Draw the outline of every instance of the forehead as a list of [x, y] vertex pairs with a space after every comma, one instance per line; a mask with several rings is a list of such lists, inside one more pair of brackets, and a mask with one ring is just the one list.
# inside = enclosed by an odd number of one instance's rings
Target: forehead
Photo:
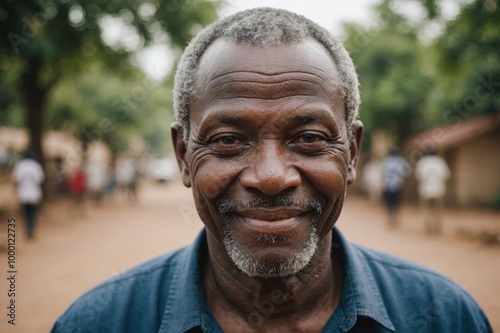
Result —
[[220, 112], [241, 113], [245, 110], [266, 110], [263, 114], [273, 114], [278, 117], [286, 116], [292, 110], [299, 112], [312, 108], [325, 110], [339, 120], [345, 120], [343, 98], [341, 92], [339, 74], [331, 56], [319, 42], [309, 39], [296, 43], [273, 46], [260, 46], [241, 44], [219, 39], [210, 46], [200, 60], [196, 79], [197, 92], [192, 98], [190, 104], [190, 120], [192, 124], [201, 122]]
[[217, 85], [215, 81], [231, 80], [239, 81], [238, 75], [247, 74], [257, 74], [275, 77], [284, 74], [302, 73], [308, 76], [312, 83], [323, 85], [325, 89], [336, 90], [340, 82], [336, 66], [330, 55], [320, 43], [309, 38], [297, 43], [276, 45], [278, 46], [240, 44], [222, 39], [218, 39], [206, 50], [200, 60], [197, 73], [197, 86], [205, 90], [209, 90]]

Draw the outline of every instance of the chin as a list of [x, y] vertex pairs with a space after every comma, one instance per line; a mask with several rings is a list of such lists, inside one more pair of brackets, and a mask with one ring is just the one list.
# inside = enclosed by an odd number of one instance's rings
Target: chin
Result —
[[[271, 255], [272, 259], [265, 256], [256, 258], [247, 253], [251, 251], [244, 251], [235, 240], [231, 229], [225, 230], [223, 243], [227, 253], [234, 263], [242, 272], [251, 277], [262, 278], [275, 278], [284, 277], [296, 274], [306, 267], [316, 252], [319, 242], [319, 238], [317, 230], [314, 226], [311, 229], [308, 240], [304, 243], [302, 247], [293, 254], [289, 250], [286, 256], [281, 256]], [[270, 247], [274, 243], [275, 239], [269, 239]]]

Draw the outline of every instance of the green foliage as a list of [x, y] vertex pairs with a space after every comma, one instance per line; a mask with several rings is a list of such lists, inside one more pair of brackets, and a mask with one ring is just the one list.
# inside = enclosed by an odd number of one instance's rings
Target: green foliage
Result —
[[54, 91], [51, 105], [48, 110], [48, 128], [68, 130], [79, 137], [84, 146], [95, 140], [103, 140], [115, 154], [126, 150], [128, 141], [131, 135], [143, 136], [151, 152], [164, 152], [169, 141], [165, 135], [173, 118], [171, 109], [172, 101], [169, 92], [171, 88], [147, 77], [137, 69], [131, 80], [123, 80], [118, 76], [102, 70], [97, 66], [89, 72], [74, 79], [65, 79]]
[[4, 65], [0, 69], [0, 126], [22, 126], [24, 120], [23, 111], [19, 103], [20, 99], [19, 91], [17, 89], [13, 89], [16, 83], [16, 77], [20, 70], [18, 62], [14, 61], [8, 64], [0, 59], [0, 65]]
[[[451, 121], [457, 117], [462, 119], [485, 113], [500, 112], [500, 58], [499, 54], [500, 46], [500, 9], [495, 1], [476, 1], [463, 8], [457, 18], [449, 23], [445, 34], [439, 38], [435, 46], [438, 52], [437, 67], [442, 75], [441, 85], [433, 97], [436, 102], [433, 106], [438, 106], [442, 110], [446, 110], [443, 115], [444, 121]], [[438, 114], [438, 110], [429, 105], [430, 111]]]
[[[474, 1], [460, 10], [460, 14], [450, 21], [446, 21], [442, 16], [441, 2], [437, 0], [418, 0], [427, 11], [426, 20], [416, 23], [394, 10], [394, 0], [385, 0], [375, 9], [378, 16], [377, 25], [369, 28], [351, 24], [345, 26], [347, 34], [345, 44], [354, 60], [360, 78], [362, 103], [361, 108], [361, 118], [365, 124], [368, 134], [375, 129], [393, 134], [398, 144], [403, 144], [408, 136], [428, 128], [490, 112], [499, 112], [500, 108], [500, 30], [499, 8], [495, 1]], [[444, 25], [444, 32], [434, 41], [422, 39], [422, 32], [437, 21]]]
[[[80, 0], [7, 0], [0, 3], [0, 87], [3, 92], [0, 98], [0, 124], [18, 126], [23, 120], [30, 133], [30, 142], [38, 159], [43, 163], [41, 136], [45, 128], [71, 128], [77, 135], [98, 138], [102, 137], [116, 151], [123, 149], [125, 135], [135, 128], [137, 132], [143, 132], [158, 149], [162, 137], [158, 131], [158, 124], [150, 114], [160, 109], [154, 102], [165, 103], [165, 99], [154, 97], [159, 92], [148, 90], [148, 100], [132, 100], [123, 94], [133, 94], [143, 83], [129, 60], [129, 56], [151, 42], [168, 42], [173, 48], [183, 48], [198, 28], [216, 19], [220, 1], [184, 0], [110, 0], [102, 1]], [[105, 37], [114, 26], [116, 32], [120, 30], [125, 39]], [[113, 130], [108, 133], [100, 127], [109, 125], [102, 119], [111, 119]], [[95, 66], [101, 69], [101, 73], [94, 71], [92, 77], [88, 72]], [[46, 115], [47, 105], [50, 111], [47, 119]], [[49, 100], [53, 91], [55, 100]], [[140, 127], [150, 121], [149, 127]], [[139, 108], [143, 109], [142, 113], [135, 112]], [[161, 104], [166, 109], [168, 104]]]
[[433, 77], [426, 69], [427, 65], [424, 60], [426, 49], [419, 41], [416, 32], [408, 24], [403, 17], [393, 12], [386, 2], [378, 7], [379, 23], [376, 28], [365, 28], [354, 25], [346, 25], [347, 37], [345, 44], [352, 57], [358, 72], [361, 88], [362, 103], [360, 113], [368, 134], [374, 129], [379, 129], [392, 133], [399, 143], [403, 143], [406, 137], [415, 131], [421, 129], [420, 115], [425, 106], [426, 99], [433, 86]]

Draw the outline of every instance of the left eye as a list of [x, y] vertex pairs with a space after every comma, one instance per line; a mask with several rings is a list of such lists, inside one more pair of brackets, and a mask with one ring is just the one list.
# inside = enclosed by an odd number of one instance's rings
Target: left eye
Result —
[[218, 137], [217, 142], [227, 145], [230, 145], [238, 143], [239, 140], [236, 137], [232, 136], [224, 136], [219, 138]]
[[319, 141], [324, 140], [323, 138], [318, 135], [314, 134], [304, 134], [297, 138], [298, 143], [299, 142], [306, 143], [313, 143]]

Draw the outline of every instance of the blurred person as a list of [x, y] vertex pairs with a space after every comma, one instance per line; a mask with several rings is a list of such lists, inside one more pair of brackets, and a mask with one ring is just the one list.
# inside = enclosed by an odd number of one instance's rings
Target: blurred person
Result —
[[11, 169], [13, 161], [13, 155], [11, 151], [10, 150], [0, 146], [0, 182], [4, 181], [4, 180], [8, 181], [9, 177], [9, 173]]
[[133, 202], [137, 202], [137, 191], [138, 173], [137, 166], [134, 160], [130, 157], [126, 157], [121, 159], [116, 165], [115, 176], [116, 183], [119, 191], [127, 197], [129, 201]]
[[116, 166], [115, 162], [113, 161], [110, 166], [108, 166], [106, 173], [106, 177], [105, 194], [107, 198], [113, 198], [116, 187], [116, 178], [115, 174]]
[[404, 183], [409, 171], [409, 166], [405, 159], [400, 155], [397, 148], [390, 148], [388, 155], [382, 162], [382, 169], [384, 180], [383, 200], [388, 214], [388, 224], [392, 229], [399, 225], [397, 215], [401, 197], [401, 193]]
[[362, 177], [364, 189], [368, 193], [369, 197], [372, 202], [379, 202], [381, 197], [384, 186], [384, 179], [380, 161], [371, 160], [363, 167]]
[[92, 201], [97, 204], [102, 202], [103, 197], [106, 189], [107, 181], [107, 169], [105, 164], [101, 162], [87, 162], [85, 170], [87, 176], [88, 192]]
[[69, 194], [69, 189], [68, 178], [63, 165], [65, 160], [61, 157], [57, 157], [52, 161], [53, 179], [52, 177], [54, 192], [59, 195], [66, 196]]
[[70, 212], [76, 211], [82, 217], [85, 213], [85, 202], [87, 190], [87, 176], [83, 167], [80, 165], [71, 173], [69, 181], [69, 187], [71, 195], [72, 200], [70, 206]]
[[327, 31], [304, 17], [280, 9], [260, 8], [238, 13], [216, 22], [198, 34], [186, 49], [179, 63], [174, 84], [174, 110], [177, 121], [171, 126], [172, 139], [183, 184], [191, 188], [197, 211], [205, 226], [193, 244], [151, 260], [104, 282], [78, 299], [54, 324], [51, 332], [214, 332], [395, 332], [492, 333], [487, 319], [475, 301], [454, 282], [431, 270], [398, 258], [348, 242], [335, 225], [340, 215], [348, 186], [355, 181], [363, 127], [358, 118], [359, 94], [357, 77], [352, 61], [341, 43]]
[[450, 171], [444, 159], [437, 155], [434, 150], [429, 149], [424, 156], [417, 162], [415, 170], [415, 176], [418, 181], [418, 191], [422, 207], [424, 211], [425, 226], [428, 234], [440, 234], [442, 230], [441, 212], [443, 204], [443, 200], [446, 190], [446, 181], [450, 175]]
[[35, 231], [36, 227], [38, 208], [43, 196], [42, 186], [45, 176], [42, 167], [38, 162], [34, 160], [32, 151], [26, 151], [23, 157], [19, 162], [15, 164], [12, 176], [17, 187], [18, 198], [22, 206], [28, 239], [33, 239], [35, 235]]

